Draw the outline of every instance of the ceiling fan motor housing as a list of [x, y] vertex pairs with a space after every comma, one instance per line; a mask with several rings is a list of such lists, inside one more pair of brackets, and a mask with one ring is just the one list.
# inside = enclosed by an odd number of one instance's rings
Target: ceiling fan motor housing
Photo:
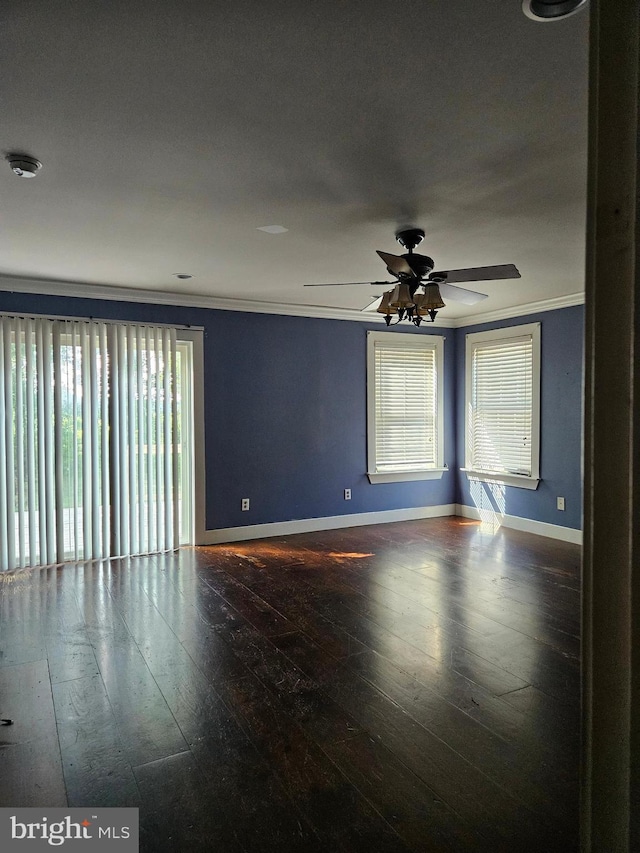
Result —
[[422, 242], [425, 236], [424, 230], [420, 228], [406, 228], [396, 232], [395, 236], [398, 243], [409, 251], [401, 256], [405, 259], [416, 277], [422, 278], [432, 271], [435, 262], [430, 257], [416, 254], [412, 251]]
[[434, 269], [434, 261], [432, 258], [418, 254], [412, 253], [407, 253], [402, 256], [407, 261], [414, 273], [418, 278], [422, 278], [429, 274]]

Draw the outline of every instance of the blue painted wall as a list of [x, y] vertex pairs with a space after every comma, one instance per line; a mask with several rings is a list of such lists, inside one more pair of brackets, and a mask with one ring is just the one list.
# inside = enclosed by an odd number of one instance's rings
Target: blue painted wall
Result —
[[[442, 334], [445, 339], [445, 460], [451, 470], [439, 480], [370, 485], [366, 476], [366, 332], [381, 329], [379, 324], [292, 317], [27, 294], [0, 292], [0, 311], [195, 325], [205, 327], [205, 398], [206, 526], [211, 529], [307, 518], [455, 503], [457, 495], [455, 429], [455, 364], [456, 332], [451, 329], [397, 329], [396, 334]], [[241, 497], [251, 498], [251, 511], [240, 512]], [[352, 501], [344, 502], [343, 489], [352, 489]]]
[[[215, 464], [215, 474], [209, 481], [207, 505], [219, 527], [247, 524], [247, 513], [238, 513], [241, 496], [251, 496], [251, 523], [453, 503], [455, 496], [455, 472], [448, 473], [439, 481], [371, 485], [366, 476], [366, 331], [380, 327], [345, 321], [219, 312], [210, 356], [218, 393], [208, 415], [216, 456], [224, 460], [224, 465]], [[440, 330], [448, 332], [445, 344], [446, 376], [445, 400], [454, 400], [454, 330]], [[447, 419], [445, 445], [454, 457], [454, 423], [451, 410]], [[344, 502], [343, 488], [352, 488], [352, 501]]]
[[[536, 491], [508, 487], [492, 495], [488, 486], [473, 485], [473, 495], [466, 474], [459, 472], [458, 503], [470, 506], [481, 504], [499, 509], [507, 514], [577, 529], [581, 528], [582, 487], [581, 480], [582, 436], [583, 336], [584, 306], [576, 306], [492, 323], [474, 325], [457, 329], [456, 366], [458, 410], [461, 416], [457, 425], [457, 456], [460, 465], [464, 464], [464, 408], [465, 334], [533, 322], [541, 323], [541, 434], [540, 465], [541, 481]], [[556, 509], [556, 496], [564, 496], [566, 500], [565, 512]]]

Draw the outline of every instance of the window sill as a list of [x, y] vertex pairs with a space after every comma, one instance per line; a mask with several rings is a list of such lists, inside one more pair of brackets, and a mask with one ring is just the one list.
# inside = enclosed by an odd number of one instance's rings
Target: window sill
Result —
[[449, 468], [432, 468], [412, 471], [370, 472], [366, 473], [371, 484], [401, 482], [425, 480], [440, 479], [445, 471]]
[[540, 478], [523, 475], [498, 472], [478, 471], [466, 468], [459, 469], [466, 473], [469, 479], [478, 481], [494, 483], [532, 490], [536, 490], [540, 482]]

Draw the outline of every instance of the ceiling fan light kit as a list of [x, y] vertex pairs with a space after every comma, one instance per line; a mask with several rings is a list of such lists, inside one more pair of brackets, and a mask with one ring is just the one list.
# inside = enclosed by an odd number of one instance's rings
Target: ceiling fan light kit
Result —
[[424, 285], [424, 293], [415, 292], [412, 296], [409, 284], [399, 283], [393, 290], [384, 293], [381, 302], [376, 311], [384, 315], [387, 326], [391, 323], [394, 313], [398, 315], [398, 322], [406, 318], [418, 326], [428, 317], [433, 323], [438, 310], [446, 306], [440, 295], [438, 284], [434, 283]]

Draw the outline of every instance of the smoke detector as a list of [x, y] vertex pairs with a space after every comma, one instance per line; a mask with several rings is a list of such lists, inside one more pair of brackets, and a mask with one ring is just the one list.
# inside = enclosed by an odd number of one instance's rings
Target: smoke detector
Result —
[[522, 6], [524, 14], [532, 20], [546, 22], [554, 21], [574, 14], [587, 4], [587, 0], [523, 0]]
[[42, 167], [41, 162], [36, 159], [26, 155], [20, 154], [9, 154], [6, 159], [7, 159], [13, 172], [19, 177], [30, 178], [35, 177], [38, 172]]

